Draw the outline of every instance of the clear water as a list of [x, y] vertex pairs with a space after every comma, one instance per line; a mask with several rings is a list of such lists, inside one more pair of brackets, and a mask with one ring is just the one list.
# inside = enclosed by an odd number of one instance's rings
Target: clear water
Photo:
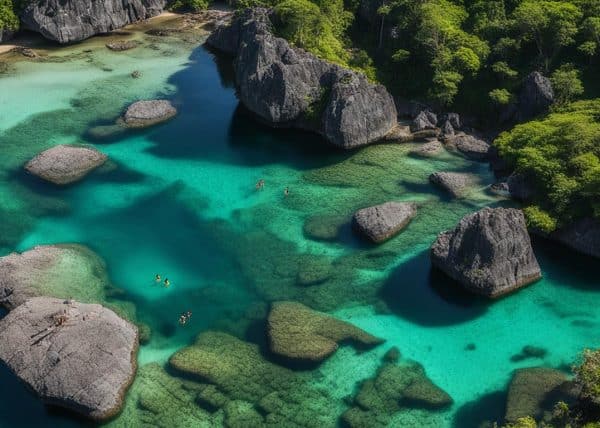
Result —
[[[345, 319], [388, 341], [382, 346], [360, 355], [346, 346], [307, 376], [311, 386], [325, 388], [342, 411], [344, 397], [353, 394], [359, 382], [374, 375], [384, 352], [395, 344], [404, 356], [422, 363], [429, 377], [453, 397], [455, 404], [447, 411], [394, 420], [395, 426], [475, 426], [483, 419], [503, 416], [503, 392], [514, 368], [541, 365], [568, 369], [584, 348], [600, 345], [597, 332], [600, 294], [591, 261], [544, 242], [534, 244], [545, 278], [534, 285], [492, 304], [462, 293], [456, 285], [431, 270], [427, 250], [437, 233], [454, 225], [462, 216], [483, 206], [507, 203], [486, 194], [485, 187], [493, 181], [487, 167], [447, 153], [437, 159], [418, 159], [410, 155], [415, 145], [382, 145], [344, 154], [331, 149], [316, 135], [271, 129], [258, 124], [237, 104], [226, 61], [215, 57], [197, 44], [165, 39], [128, 52], [115, 54], [98, 46], [98, 40], [49, 54], [64, 61], [18, 62], [0, 80], [0, 254], [47, 243], [78, 242], [89, 246], [106, 260], [112, 282], [124, 291], [122, 298], [135, 304], [139, 317], [153, 329], [152, 339], [139, 351], [139, 364], [163, 363], [176, 351], [190, 344], [199, 332], [218, 328], [261, 343], [262, 332], [251, 332], [247, 311], [274, 300], [295, 300]], [[96, 173], [77, 185], [58, 190], [25, 177], [20, 166], [38, 152], [58, 143], [91, 142], [85, 133], [91, 126], [110, 123], [132, 100], [168, 97], [181, 113], [170, 123], [97, 145], [117, 166], [115, 170]], [[380, 247], [366, 245], [354, 237], [346, 224], [355, 209], [389, 200], [419, 201], [419, 215], [401, 235]], [[46, 409], [5, 369], [1, 370], [0, 427], [84, 425], [60, 411]], [[480, 175], [482, 185], [463, 201], [450, 201], [427, 184], [427, 176], [436, 170], [469, 171]], [[315, 215], [336, 216], [343, 225], [335, 243], [308, 239], [302, 230], [306, 220]], [[295, 278], [309, 256], [330, 262], [333, 274], [324, 284], [301, 288]], [[542, 346], [549, 351], [543, 360], [510, 361], [526, 345]], [[172, 285], [167, 289], [153, 284], [156, 272], [170, 278]], [[183, 328], [176, 323], [179, 313], [193, 310], [191, 322]], [[264, 191], [256, 192], [253, 185], [261, 177], [266, 183]], [[116, 420], [118, 426], [138, 425], [132, 419]], [[131, 79], [132, 70], [141, 70], [142, 79]], [[282, 191], [287, 186], [291, 193], [286, 199]]]

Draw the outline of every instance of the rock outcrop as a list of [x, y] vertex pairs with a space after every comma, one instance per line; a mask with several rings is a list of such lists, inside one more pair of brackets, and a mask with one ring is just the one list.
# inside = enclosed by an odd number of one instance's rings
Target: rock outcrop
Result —
[[593, 257], [600, 258], [600, 221], [592, 218], [585, 218], [574, 222], [551, 234], [551, 238], [579, 252]]
[[0, 44], [9, 40], [13, 37], [14, 33], [13, 31], [8, 29], [9, 28], [0, 28]]
[[475, 175], [466, 173], [444, 172], [437, 172], [429, 175], [429, 181], [433, 184], [448, 192], [451, 195], [456, 198], [464, 196], [473, 185], [477, 182], [477, 178]]
[[438, 156], [440, 154], [444, 151], [444, 147], [441, 142], [437, 140], [433, 140], [423, 144], [417, 149], [411, 152], [414, 155], [418, 157], [423, 157], [425, 158]]
[[268, 335], [271, 352], [291, 360], [306, 362], [322, 362], [336, 351], [339, 343], [350, 341], [362, 347], [372, 347], [384, 342], [349, 323], [315, 311], [299, 303], [293, 302], [275, 302], [272, 306], [268, 319]]
[[146, 19], [161, 13], [166, 4], [166, 0], [105, 0], [101, 1], [89, 0], [41, 0], [33, 2], [26, 2], [24, 7], [20, 14], [20, 18], [25, 28], [42, 34], [45, 38], [56, 41], [62, 44], [80, 41], [95, 35], [112, 31], [134, 22]]
[[494, 298], [504, 295], [533, 282], [541, 278], [541, 271], [532, 249], [523, 214], [520, 210], [500, 208], [484, 208], [478, 212], [465, 216], [454, 229], [440, 234], [430, 249], [432, 264], [460, 283], [467, 289], [475, 293]]
[[52, 183], [59, 185], [66, 185], [80, 180], [92, 171], [106, 162], [107, 156], [92, 147], [73, 145], [58, 145], [42, 152], [32, 159], [25, 165], [25, 169], [30, 173]]
[[575, 385], [569, 381], [565, 374], [557, 370], [546, 368], [537, 367], [516, 370], [509, 385], [505, 418], [507, 422], [514, 423], [520, 418], [529, 416], [534, 418], [538, 421], [549, 423], [552, 416], [552, 410], [555, 403], [563, 401], [570, 405], [575, 401], [577, 394]]
[[0, 359], [46, 403], [66, 408], [95, 420], [103, 420], [114, 416], [122, 407], [124, 396], [135, 375], [138, 344], [137, 328], [119, 317], [113, 312], [99, 305], [82, 303], [38, 296], [29, 300], [12, 311], [0, 321]]
[[248, 109], [270, 125], [281, 127], [294, 127], [317, 132], [334, 145], [348, 149], [372, 143], [385, 137], [397, 124], [397, 115], [392, 97], [383, 86], [370, 83], [364, 75], [324, 61], [303, 50], [292, 48], [286, 40], [274, 36], [271, 31], [272, 25], [268, 10], [258, 8], [247, 10], [230, 24], [218, 27], [207, 40], [207, 44], [218, 50], [234, 55], [235, 79], [240, 100]]
[[72, 298], [85, 303], [105, 301], [105, 289], [109, 284], [104, 261], [94, 253], [86, 247], [74, 244], [63, 245], [42, 245], [21, 253], [12, 253], [0, 258], [0, 305], [8, 310], [12, 310], [32, 297], [49, 296], [64, 299]]
[[456, 149], [466, 157], [473, 160], [482, 161], [487, 161], [491, 155], [489, 154], [491, 145], [486, 141], [473, 135], [462, 132], [448, 136], [446, 133], [446, 143], [447, 145]]
[[417, 207], [415, 203], [388, 202], [383, 204], [362, 209], [355, 213], [353, 219], [353, 223], [356, 229], [363, 235], [373, 242], [379, 243], [389, 239], [402, 230], [417, 215]]
[[419, 113], [416, 117], [411, 124], [411, 130], [413, 133], [437, 128], [438, 119], [436, 115], [432, 112], [428, 110], [424, 110]]
[[554, 101], [554, 91], [551, 83], [549, 79], [536, 71], [528, 75], [524, 82], [519, 96], [517, 110], [517, 121], [525, 121], [547, 111]]
[[126, 126], [132, 128], [140, 128], [147, 127], [169, 120], [177, 114], [176, 108], [167, 100], [148, 100], [144, 101], [139, 101], [132, 104], [128, 107], [123, 116], [123, 121]]

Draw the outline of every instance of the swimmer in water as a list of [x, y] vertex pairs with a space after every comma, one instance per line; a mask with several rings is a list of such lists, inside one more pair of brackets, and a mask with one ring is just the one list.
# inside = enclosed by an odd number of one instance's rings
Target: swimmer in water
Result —
[[161, 278], [160, 274], [156, 274], [155, 277], [155, 282], [157, 283], [161, 282]]
[[167, 287], [171, 286], [170, 285], [170, 282], [168, 278], [165, 278], [164, 282], [164, 286]]
[[287, 186], [284, 190], [284, 195], [285, 197], [289, 196], [289, 189]]
[[257, 190], [262, 190], [264, 188], [265, 182], [263, 179], [260, 179], [256, 184], [255, 186]]
[[185, 325], [187, 321], [187, 317], [186, 319], [185, 315], [180, 315], [179, 320], [179, 324], [181, 325]]

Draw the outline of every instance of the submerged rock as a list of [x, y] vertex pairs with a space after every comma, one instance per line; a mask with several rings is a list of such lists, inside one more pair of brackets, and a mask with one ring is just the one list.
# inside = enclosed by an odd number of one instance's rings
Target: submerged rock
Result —
[[384, 427], [391, 426], [392, 418], [401, 412], [414, 409], [439, 410], [449, 407], [454, 400], [443, 390], [436, 385], [427, 377], [423, 368], [420, 364], [413, 362], [405, 362], [385, 361], [374, 377], [363, 382], [353, 400], [353, 406], [343, 414], [342, 418], [345, 424], [351, 428], [370, 427]]
[[80, 180], [92, 171], [106, 162], [107, 156], [92, 147], [69, 145], [59, 145], [46, 150], [39, 154], [31, 160], [25, 165], [25, 169], [30, 173], [52, 183], [59, 185], [66, 185]]
[[103, 301], [105, 297], [105, 290], [109, 282], [105, 271], [106, 267], [103, 260], [86, 247], [74, 244], [48, 245], [38, 246], [22, 253], [13, 253], [0, 258], [0, 305], [11, 311], [31, 297], [48, 296], [65, 299], [73, 298], [86, 303]]
[[353, 219], [354, 224], [360, 233], [375, 243], [379, 243], [389, 239], [405, 228], [408, 224], [417, 214], [417, 207], [415, 203], [397, 202], [388, 202], [383, 204], [362, 209], [355, 213]]
[[121, 1], [111, 0], [96, 1], [92, 0], [42, 0], [33, 2], [26, 2], [19, 15], [25, 28], [42, 34], [45, 38], [65, 44], [80, 41], [95, 35], [112, 31], [134, 22], [146, 19], [161, 13], [166, 4], [166, 0], [125, 0]]
[[553, 406], [559, 401], [563, 401], [569, 404], [574, 402], [577, 396], [575, 385], [569, 381], [565, 374], [557, 370], [538, 367], [540, 368], [528, 368], [516, 370], [510, 383], [508, 390], [505, 419], [509, 422], [515, 422], [520, 418], [529, 416], [539, 421], [550, 422]]
[[532, 249], [523, 214], [520, 210], [499, 208], [485, 208], [477, 212], [463, 217], [455, 229], [440, 234], [430, 249], [432, 264], [460, 283], [469, 290], [475, 293], [494, 298], [511, 292], [541, 278], [541, 271]]
[[286, 40], [274, 36], [271, 31], [272, 25], [268, 10], [258, 8], [247, 10], [228, 25], [219, 26], [206, 41], [212, 47], [234, 55], [235, 79], [240, 100], [251, 111], [271, 125], [306, 129], [319, 133], [336, 146], [348, 149], [368, 144], [384, 138], [396, 125], [397, 121], [395, 105], [391, 96], [383, 86], [370, 83], [364, 75], [324, 61], [305, 51], [291, 47]]
[[176, 108], [167, 100], [149, 100], [145, 101], [139, 101], [134, 103], [128, 107], [123, 117], [123, 121], [126, 126], [133, 128], [140, 128], [147, 127], [169, 120], [177, 114]]
[[341, 226], [347, 221], [343, 216], [327, 215], [316, 215], [308, 218], [305, 222], [303, 228], [304, 235], [309, 238], [314, 240], [335, 241], [339, 235]]
[[15, 309], [0, 321], [0, 359], [46, 403], [66, 408], [95, 420], [107, 419], [118, 413], [122, 406], [125, 394], [135, 375], [138, 344], [137, 328], [100, 305], [81, 303], [46, 297], [37, 297], [29, 300]]
[[433, 140], [423, 144], [417, 149], [411, 152], [413, 155], [421, 157], [434, 157], [442, 153], [444, 149], [444, 147], [441, 142], [437, 140]]
[[380, 344], [384, 341], [373, 336], [347, 322], [339, 320], [328, 315], [314, 311], [300, 303], [290, 302], [278, 302], [273, 304], [268, 319], [268, 334], [271, 352], [275, 354], [292, 360], [310, 362], [322, 362], [336, 351], [340, 342], [350, 341], [362, 347], [372, 347]]
[[110, 50], [119, 52], [122, 51], [130, 50], [135, 48], [138, 46], [138, 42], [129, 40], [123, 40], [121, 41], [117, 41], [106, 44], [106, 47]]
[[472, 186], [476, 185], [477, 179], [475, 175], [466, 173], [444, 172], [437, 172], [429, 175], [429, 181], [435, 185], [446, 191], [454, 197], [458, 198], [464, 196]]

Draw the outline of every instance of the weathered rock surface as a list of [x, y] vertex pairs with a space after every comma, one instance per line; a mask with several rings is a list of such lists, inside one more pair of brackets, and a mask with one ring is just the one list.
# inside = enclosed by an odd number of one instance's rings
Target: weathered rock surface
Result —
[[551, 234], [551, 238], [581, 253], [598, 258], [600, 258], [600, 221], [590, 218], [584, 218], [584, 219], [576, 221], [565, 227]]
[[14, 309], [32, 297], [49, 296], [64, 299], [72, 298], [85, 303], [100, 302], [105, 299], [105, 290], [109, 283], [106, 273], [106, 267], [104, 261], [86, 247], [75, 244], [66, 244], [62, 245], [42, 245], [21, 253], [13, 253], [0, 258], [0, 305], [9, 310]]
[[411, 152], [414, 155], [421, 157], [434, 157], [442, 153], [444, 149], [444, 147], [440, 141], [436, 140], [422, 144], [418, 149]]
[[137, 328], [100, 305], [66, 302], [61, 299], [38, 297], [29, 300], [15, 309], [0, 321], [0, 359], [46, 403], [66, 408], [93, 419], [102, 420], [115, 415], [122, 407], [124, 396], [135, 375], [138, 344]]
[[12, 38], [14, 34], [14, 32], [6, 28], [0, 28], [0, 43], [6, 42]]
[[515, 422], [520, 418], [529, 416], [539, 421], [543, 420], [549, 422], [554, 404], [561, 400], [568, 404], [573, 403], [576, 397], [576, 389], [573, 383], [569, 381], [565, 374], [554, 369], [540, 368], [528, 368], [516, 370], [509, 385], [505, 418], [509, 422]]
[[426, 110], [420, 112], [411, 124], [411, 132], [417, 132], [427, 130], [436, 129], [438, 120], [436, 115], [433, 112]]
[[430, 249], [432, 264], [460, 283], [468, 290], [488, 297], [495, 298], [511, 292], [541, 278], [541, 271], [532, 249], [523, 214], [520, 210], [500, 208], [485, 208], [477, 212], [463, 217], [455, 229], [441, 233]]
[[145, 101], [139, 101], [134, 103], [129, 106], [123, 116], [123, 121], [126, 126], [133, 128], [139, 128], [151, 126], [168, 120], [175, 116], [177, 112], [176, 108], [167, 100], [147, 100]]
[[351, 341], [361, 347], [372, 347], [380, 344], [384, 341], [373, 336], [347, 322], [339, 320], [328, 315], [317, 312], [299, 303], [293, 302], [275, 302], [272, 306], [268, 319], [268, 334], [271, 352], [283, 357], [298, 361], [313, 362], [319, 362], [324, 360], [336, 351], [340, 342], [345, 341]]
[[402, 230], [417, 215], [417, 207], [415, 203], [388, 202], [383, 204], [362, 209], [356, 212], [353, 218], [353, 222], [358, 231], [373, 242], [379, 243], [389, 239]]
[[135, 48], [138, 46], [138, 42], [129, 40], [120, 40], [122, 41], [117, 41], [106, 44], [106, 47], [110, 50], [119, 52], [122, 51], [130, 50]]
[[52, 183], [59, 185], [66, 185], [80, 180], [92, 171], [106, 162], [107, 156], [92, 147], [69, 145], [58, 145], [47, 150], [39, 154], [31, 160], [25, 165], [25, 169], [30, 173]]
[[40, 33], [45, 37], [63, 44], [80, 41], [97, 34], [106, 33], [134, 22], [146, 19], [161, 13], [166, 4], [166, 0], [105, 0], [101, 1], [89, 0], [41, 0], [33, 2], [27, 2], [20, 14], [20, 18], [25, 28]]
[[446, 135], [446, 144], [457, 149], [461, 153], [470, 159], [480, 161], [485, 161], [489, 159], [490, 145], [488, 142], [480, 138], [462, 132], [451, 136]]
[[536, 71], [527, 76], [523, 84], [519, 97], [517, 109], [517, 121], [525, 121], [545, 112], [554, 102], [554, 91], [551, 83], [549, 79]]
[[217, 28], [206, 41], [210, 46], [234, 55], [235, 79], [240, 100], [246, 107], [260, 118], [273, 126], [302, 128], [319, 133], [334, 145], [348, 149], [372, 143], [385, 137], [396, 125], [396, 110], [392, 97], [383, 86], [370, 83], [365, 76], [322, 60], [303, 50], [292, 48], [286, 40], [274, 36], [271, 32], [272, 25], [268, 10], [259, 8], [247, 10], [229, 25]]
[[466, 173], [444, 172], [437, 172], [429, 175], [429, 181], [433, 184], [448, 192], [454, 197], [461, 197], [465, 195], [469, 189], [471, 187], [477, 182], [477, 178], [475, 175]]

